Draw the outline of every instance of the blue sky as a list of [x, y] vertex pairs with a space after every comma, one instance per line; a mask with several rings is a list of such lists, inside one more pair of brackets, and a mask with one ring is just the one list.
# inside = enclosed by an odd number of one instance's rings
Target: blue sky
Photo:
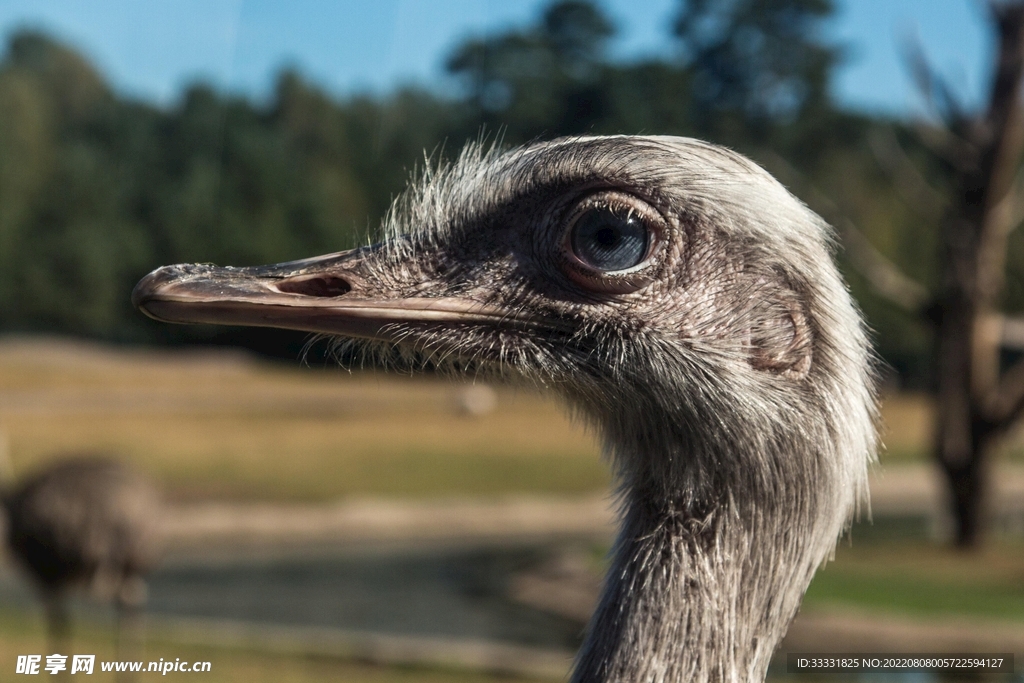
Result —
[[[532, 20], [546, 3], [542, 0], [382, 0], [372, 2], [337, 0], [0, 0], [0, 34], [22, 27], [42, 28], [83, 51], [121, 92], [164, 104], [173, 102], [183, 85], [198, 78], [257, 97], [265, 96], [282, 65], [294, 66], [336, 95], [365, 90], [383, 91], [399, 82], [438, 82], [445, 54], [461, 40]], [[924, 112], [901, 61], [902, 44], [917, 39], [934, 65], [969, 102], [978, 101], [986, 86], [985, 77], [991, 46], [982, 0], [836, 0], [839, 11], [827, 28], [828, 37], [846, 48], [847, 58], [837, 77], [836, 94], [842, 103], [861, 109], [913, 116]], [[667, 28], [679, 0], [604, 0], [599, 4], [623, 27], [613, 46], [616, 55], [625, 59], [670, 52]]]

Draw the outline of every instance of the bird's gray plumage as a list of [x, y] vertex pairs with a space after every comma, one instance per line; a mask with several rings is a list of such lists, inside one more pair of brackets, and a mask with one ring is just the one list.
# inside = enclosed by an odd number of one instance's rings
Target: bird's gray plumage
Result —
[[[223, 322], [288, 327], [354, 338], [365, 352], [392, 363], [428, 363], [457, 371], [527, 379], [561, 393], [573, 410], [599, 432], [617, 477], [622, 522], [604, 592], [575, 666], [575, 682], [760, 681], [810, 581], [867, 494], [867, 469], [876, 452], [875, 403], [867, 342], [860, 317], [831, 260], [831, 230], [762, 169], [736, 153], [696, 140], [666, 137], [595, 137], [539, 143], [506, 153], [470, 148], [452, 165], [430, 172], [394, 205], [379, 245], [316, 259], [251, 269], [174, 266], [155, 271], [136, 287], [135, 301], [149, 316], [177, 322]], [[628, 218], [644, 226], [648, 246], [641, 262], [606, 271], [581, 258], [569, 236], [588, 211]]]

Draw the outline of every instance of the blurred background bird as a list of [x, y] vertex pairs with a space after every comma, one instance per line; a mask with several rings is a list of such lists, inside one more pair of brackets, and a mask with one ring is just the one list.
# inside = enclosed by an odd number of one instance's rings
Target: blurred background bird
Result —
[[119, 652], [127, 659], [134, 658], [140, 637], [139, 613], [147, 599], [146, 576], [158, 565], [163, 551], [160, 496], [154, 485], [131, 468], [113, 459], [91, 456], [68, 456], [58, 459], [16, 484], [8, 481], [0, 497], [6, 516], [6, 539], [11, 555], [40, 595], [45, 608], [51, 652], [68, 653], [71, 633], [69, 600], [75, 592], [86, 593], [99, 600], [113, 602], [117, 613]]

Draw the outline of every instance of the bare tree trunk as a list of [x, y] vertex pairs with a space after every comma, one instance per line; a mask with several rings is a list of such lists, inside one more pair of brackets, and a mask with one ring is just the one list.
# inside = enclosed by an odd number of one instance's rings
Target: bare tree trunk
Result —
[[968, 117], [955, 110], [948, 114], [951, 138], [956, 139], [959, 152], [956, 156], [953, 195], [942, 228], [942, 290], [932, 310], [937, 326], [936, 360], [938, 413], [935, 454], [946, 475], [956, 526], [956, 543], [962, 547], [975, 547], [982, 540], [987, 464], [997, 439], [1017, 420], [1021, 411], [1021, 387], [1016, 386], [1017, 375], [1024, 380], [1024, 373], [1010, 371], [1004, 378], [1000, 366], [1001, 318], [997, 311], [1004, 284], [1007, 241], [1015, 219], [1013, 187], [1024, 143], [1024, 122], [1021, 115], [1021, 81], [1024, 74], [1024, 2], [991, 5], [999, 35], [998, 61], [987, 110], [980, 116]]
[[[1024, 222], [1024, 174], [1019, 173], [1024, 140], [1024, 116], [1021, 99], [1024, 70], [1024, 0], [990, 0], [989, 7], [1000, 43], [988, 103], [982, 112], [966, 112], [920, 54], [911, 63], [923, 95], [937, 108], [945, 127], [921, 126], [921, 140], [951, 171], [949, 190], [943, 193], [930, 188], [892, 136], [877, 135], [871, 142], [873, 152], [920, 215], [941, 220], [940, 291], [933, 293], [901, 272], [897, 266], [876, 250], [838, 206], [810, 186], [806, 189], [842, 231], [849, 260], [877, 294], [918, 317], [936, 331], [932, 365], [936, 380], [937, 418], [932, 451], [946, 478], [950, 507], [955, 520], [955, 543], [962, 548], [976, 547], [983, 540], [990, 461], [1002, 437], [1024, 416], [1024, 360], [1004, 370], [999, 362], [1005, 317], [999, 310], [1005, 282], [1006, 252], [1011, 231]], [[784, 162], [775, 159], [775, 165], [797, 176]]]
[[975, 443], [973, 407], [970, 396], [970, 364], [969, 341], [971, 336], [972, 318], [970, 302], [962, 300], [958, 302], [950, 301], [942, 306], [938, 330], [936, 367], [938, 384], [935, 454], [946, 475], [956, 528], [956, 540], [959, 545], [975, 545], [979, 540], [981, 510], [980, 459]]

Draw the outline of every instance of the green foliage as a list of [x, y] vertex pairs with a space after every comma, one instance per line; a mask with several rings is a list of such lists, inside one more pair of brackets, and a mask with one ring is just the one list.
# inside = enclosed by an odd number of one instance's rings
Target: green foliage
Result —
[[[913, 156], [915, 148], [899, 126], [839, 111], [829, 99], [829, 83], [840, 50], [821, 41], [818, 27], [832, 12], [831, 0], [684, 0], [671, 28], [678, 47], [676, 58], [622, 64], [609, 58], [608, 45], [617, 28], [595, 3], [579, 0], [555, 0], [532, 24], [469, 40], [451, 50], [447, 63], [450, 97], [428, 89], [404, 88], [383, 96], [335, 100], [291, 70], [281, 74], [270, 102], [260, 105], [195, 83], [170, 108], [161, 109], [118, 96], [80, 55], [38, 32], [13, 34], [0, 65], [0, 331], [53, 331], [127, 340], [245, 340], [249, 345], [272, 333], [154, 325], [132, 310], [127, 297], [138, 278], [158, 265], [189, 261], [248, 264], [278, 261], [351, 247], [371, 236], [390, 203], [425, 157], [450, 157], [468, 140], [500, 138], [507, 145], [563, 135], [637, 133], [697, 136], [732, 146], [760, 161], [830, 221], [851, 216], [882, 252], [924, 283], [933, 281], [934, 223], [908, 209], [866, 144], [872, 130], [893, 129]], [[882, 354], [907, 374], [924, 377], [929, 334], [873, 295], [851, 268], [851, 284], [875, 328]], [[918, 156], [924, 175], [941, 185], [944, 172]], [[1024, 302], [1024, 288], [1010, 275], [1011, 298]], [[1009, 256], [1010, 263], [1024, 262], [1024, 243]], [[292, 335], [291, 352], [301, 345], [301, 335]]]
[[587, 133], [610, 116], [613, 105], [608, 80], [613, 67], [606, 59], [606, 44], [615, 31], [609, 20], [592, 3], [566, 0], [549, 6], [535, 26], [484, 39], [470, 41], [456, 50], [447, 61], [447, 69], [459, 82], [463, 91], [463, 102], [469, 109], [466, 122], [471, 128], [500, 128], [508, 142], [519, 143], [535, 138]]
[[693, 77], [692, 101], [710, 133], [723, 117], [739, 117], [749, 122], [768, 122], [800, 118], [815, 109], [828, 108], [828, 80], [837, 55], [836, 49], [820, 43], [817, 26], [834, 11], [830, 0], [687, 0], [676, 21], [674, 31], [681, 42], [687, 66]]

